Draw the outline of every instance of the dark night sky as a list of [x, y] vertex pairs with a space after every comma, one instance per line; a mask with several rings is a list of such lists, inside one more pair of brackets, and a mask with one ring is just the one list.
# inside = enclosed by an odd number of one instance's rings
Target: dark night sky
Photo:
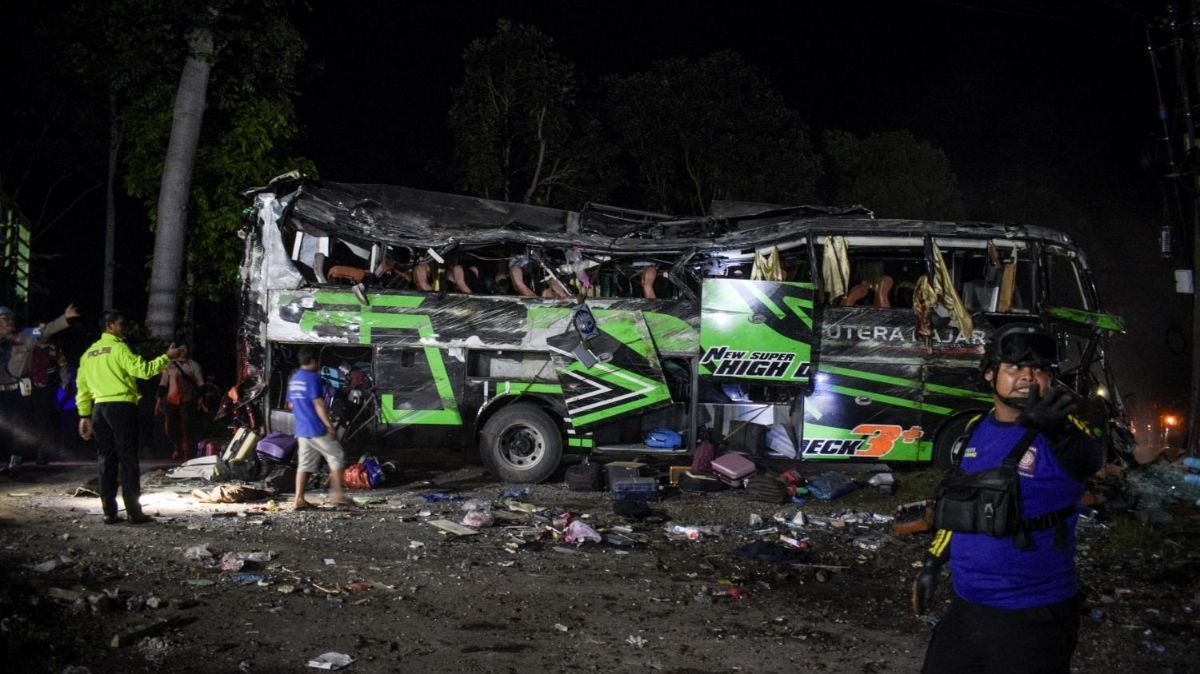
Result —
[[[1105, 9], [1105, 3], [1039, 3], [1065, 6], [1054, 19], [1032, 2], [760, 3], [659, 3], [649, 6], [569, 0], [565, 2], [490, 3], [486, 2], [410, 3], [388, 8], [319, 6], [301, 23], [310, 39], [310, 55], [324, 66], [306, 85], [299, 112], [312, 133], [306, 146], [327, 178], [412, 183], [426, 180], [423, 164], [450, 146], [443, 126], [451, 89], [461, 77], [461, 50], [471, 39], [489, 35], [498, 17], [534, 24], [556, 40], [557, 47], [589, 79], [644, 69], [655, 59], [684, 54], [697, 57], [725, 48], [735, 49], [768, 76], [788, 102], [816, 129], [839, 128], [864, 133], [906, 128], [946, 149], [963, 177], [987, 180], [990, 165], [1012, 148], [1036, 147], [1038, 168], [1095, 180], [1086, 168], [1102, 164], [1125, 177], [1136, 175], [1136, 156], [1146, 132], [1153, 130], [1154, 99], [1139, 18], [1133, 12]], [[973, 8], [972, 4], [1008, 9], [1002, 12]]]
[[[1016, 181], [1059, 196], [1053, 211], [1020, 218], [1069, 230], [1090, 253], [1110, 307], [1130, 319], [1131, 332], [1114, 343], [1128, 391], [1140, 391], [1135, 400], [1167, 399], [1186, 393], [1187, 355], [1178, 355], [1179, 333], [1190, 334], [1189, 298], [1172, 292], [1170, 269], [1180, 262], [1158, 260], [1156, 236], [1163, 217], [1157, 179], [1138, 168], [1138, 155], [1158, 129], [1154, 94], [1143, 29], [1147, 17], [1162, 16], [1165, 3], [1118, 0], [914, 0], [899, 2], [610, 2], [575, 0], [548, 2], [461, 1], [366, 3], [317, 2], [297, 20], [310, 45], [297, 111], [306, 133], [293, 150], [314, 160], [323, 178], [335, 181], [389, 183], [444, 190], [425, 170], [430, 162], [447, 157], [451, 144], [445, 126], [452, 88], [461, 80], [461, 51], [473, 39], [490, 35], [500, 17], [540, 27], [587, 81], [645, 69], [656, 59], [680, 55], [697, 57], [732, 48], [760, 70], [814, 130], [841, 129], [860, 134], [905, 129], [945, 150], [957, 174], [972, 218], [1015, 219], [991, 198], [999, 181]], [[124, 305], [136, 315], [144, 299], [137, 296], [149, 235], [125, 239]], [[61, 236], [46, 247], [77, 245], [78, 239]], [[93, 207], [90, 223], [102, 221], [102, 201]], [[125, 209], [135, 217], [145, 212], [133, 204]], [[1134, 356], [1155, 353], [1152, 363]]]

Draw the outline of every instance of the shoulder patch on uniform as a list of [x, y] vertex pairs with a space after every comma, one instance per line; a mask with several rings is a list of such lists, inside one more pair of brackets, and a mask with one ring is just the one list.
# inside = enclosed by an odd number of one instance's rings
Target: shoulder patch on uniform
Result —
[[1030, 446], [1026, 451], [1019, 462], [1017, 468], [1019, 474], [1028, 477], [1032, 477], [1034, 472], [1038, 450], [1037, 446]]

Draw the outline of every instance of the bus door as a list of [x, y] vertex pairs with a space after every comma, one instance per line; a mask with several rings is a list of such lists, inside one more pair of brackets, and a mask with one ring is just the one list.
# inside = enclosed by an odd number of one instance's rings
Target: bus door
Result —
[[794, 457], [800, 408], [813, 376], [814, 366], [814, 286], [807, 282], [705, 278], [702, 286], [698, 374], [700, 402], [705, 404], [708, 423], [728, 446], [756, 453], [765, 448], [775, 455]]

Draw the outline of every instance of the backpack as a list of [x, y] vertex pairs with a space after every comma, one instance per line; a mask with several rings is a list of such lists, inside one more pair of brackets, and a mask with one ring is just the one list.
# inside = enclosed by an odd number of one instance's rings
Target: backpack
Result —
[[297, 470], [294, 466], [264, 460], [263, 464], [265, 471], [261, 481], [263, 488], [277, 492], [293, 492], [294, 488]]

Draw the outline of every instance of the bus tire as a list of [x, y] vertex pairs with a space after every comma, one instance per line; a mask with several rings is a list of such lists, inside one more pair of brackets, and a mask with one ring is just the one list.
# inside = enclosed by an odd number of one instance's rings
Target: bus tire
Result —
[[932, 455], [932, 465], [936, 468], [948, 472], [954, 468], [954, 459], [952, 455], [954, 443], [964, 433], [969, 420], [983, 413], [982, 411], [970, 411], [956, 415], [943, 424], [938, 430], [934, 443]]
[[481, 432], [480, 441], [480, 453], [482, 462], [487, 469], [506, 483], [537, 483], [548, 479], [558, 467], [562, 453], [562, 435], [558, 426], [542, 408], [530, 403], [515, 403], [501, 409], [489, 418]]

